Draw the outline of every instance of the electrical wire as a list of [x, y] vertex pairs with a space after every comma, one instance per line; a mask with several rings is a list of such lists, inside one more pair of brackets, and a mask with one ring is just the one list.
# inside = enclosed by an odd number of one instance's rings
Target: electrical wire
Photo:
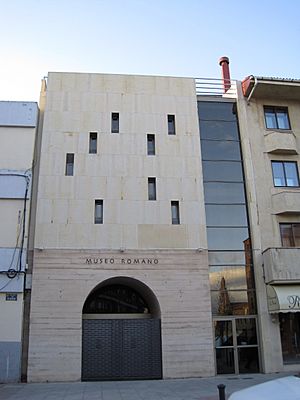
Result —
[[[22, 216], [20, 223], [22, 225], [22, 229], [20, 229], [18, 233], [15, 247], [13, 253], [9, 268], [7, 271], [7, 276], [12, 279], [16, 277], [18, 272], [19, 274], [22, 269], [22, 258], [24, 247], [25, 234], [26, 224], [26, 215], [27, 197], [29, 188], [30, 178], [27, 173], [32, 169], [28, 168], [24, 174], [14, 173], [0, 173], [0, 176], [16, 176], [25, 178], [26, 182], [26, 187], [23, 201], [24, 201]], [[22, 236], [21, 245], [18, 257], [16, 264], [16, 268], [12, 268], [20, 237], [21, 232], [22, 230]], [[9, 271], [11, 272], [11, 276], [8, 275]], [[5, 289], [6, 285], [1, 289], [0, 290]]]

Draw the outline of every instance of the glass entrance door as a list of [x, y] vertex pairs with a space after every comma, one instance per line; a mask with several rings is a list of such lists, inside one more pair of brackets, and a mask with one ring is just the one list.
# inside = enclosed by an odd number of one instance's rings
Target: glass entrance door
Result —
[[256, 325], [256, 319], [252, 317], [247, 317], [243, 318], [235, 318], [217, 319], [214, 321], [215, 337], [215, 344], [216, 364], [217, 374], [229, 374], [252, 373], [259, 372], [259, 362], [258, 345]]

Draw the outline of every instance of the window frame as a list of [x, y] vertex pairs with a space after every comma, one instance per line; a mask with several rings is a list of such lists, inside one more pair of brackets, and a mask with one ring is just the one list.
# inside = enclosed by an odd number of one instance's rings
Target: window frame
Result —
[[[75, 154], [73, 153], [66, 153], [65, 173], [65, 176], [74, 176], [74, 168]], [[68, 158], [72, 157], [72, 161], [68, 161]], [[70, 172], [69, 169], [71, 165], [71, 173], [68, 172]]]
[[[104, 215], [103, 208], [104, 208], [103, 205], [104, 204], [103, 199], [95, 199], [94, 204], [94, 224], [103, 224], [103, 213]], [[96, 212], [97, 206], [101, 206], [101, 213], [100, 217], [97, 217]]]
[[[295, 237], [296, 237], [294, 233], [295, 225], [300, 229], [300, 223], [294, 222], [281, 222], [283, 223], [279, 223], [279, 227], [280, 233], [281, 243], [282, 247], [292, 247], [292, 248], [296, 247], [296, 248], [300, 246], [296, 246], [295, 241]], [[283, 242], [283, 234], [282, 230], [284, 226], [286, 227], [290, 226], [291, 230], [292, 236], [289, 237], [289, 241], [293, 244], [290, 246], [285, 246]]]
[[[168, 135], [176, 135], [176, 127], [175, 118], [175, 114], [169, 114], [167, 115], [168, 131]], [[174, 129], [170, 129], [170, 124], [172, 124], [172, 128]]]
[[[152, 155], [156, 155], [156, 147], [155, 138], [155, 134], [147, 134], [147, 155], [154, 156]], [[153, 144], [153, 150], [150, 148], [151, 144], [150, 146], [151, 141]]]
[[[111, 115], [111, 133], [119, 133], [120, 131], [120, 117], [119, 112], [112, 112]], [[117, 121], [117, 126], [115, 129], [114, 126], [114, 121]]]
[[[273, 180], [274, 187], [282, 187], [295, 188], [299, 187], [299, 176], [298, 165], [297, 161], [287, 161], [275, 160], [271, 160], [271, 164]], [[287, 182], [285, 167], [285, 164], [291, 164], [295, 165], [296, 176], [297, 178], [297, 184], [296, 186], [292, 185], [288, 185]], [[273, 165], [273, 164], [277, 163], [281, 163], [283, 165], [283, 169], [285, 185], [276, 185], [275, 183], [275, 179]]]
[[[179, 201], [177, 200], [171, 200], [171, 219], [172, 225], [180, 225], [180, 214]], [[176, 218], [173, 218], [173, 207], [177, 208], [176, 209]]]
[[[90, 131], [92, 132], [89, 132], [89, 154], [97, 154], [98, 150], [98, 132], [94, 131]], [[94, 150], [91, 145], [94, 140], [96, 144], [96, 148], [95, 151], [91, 151]], [[91, 137], [94, 136], [94, 138]]]
[[[151, 201], [156, 201], [157, 199], [156, 181], [156, 178], [154, 177], [148, 177], [148, 200]], [[151, 187], [153, 187], [153, 193], [151, 188]]]
[[[265, 126], [267, 130], [291, 131], [291, 125], [288, 111], [288, 107], [284, 106], [274, 106], [264, 105], [264, 114]], [[280, 128], [278, 123], [278, 119], [277, 114], [280, 112], [284, 112], [286, 115], [287, 116], [288, 128]], [[268, 127], [266, 115], [266, 113], [269, 108], [270, 111], [268, 112], [273, 112], [275, 118], [276, 126], [277, 127]]]

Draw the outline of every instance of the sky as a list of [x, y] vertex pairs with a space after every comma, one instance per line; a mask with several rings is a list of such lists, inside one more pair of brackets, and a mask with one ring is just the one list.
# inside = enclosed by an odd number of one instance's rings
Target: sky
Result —
[[240, 80], [249, 75], [300, 78], [300, 0], [254, 0], [250, 1], [238, 0], [56, 0], [0, 0], [0, 55], [0, 100], [38, 101], [41, 79], [51, 71], [88, 72], [191, 77], [204, 77], [219, 78], [221, 73], [218, 61], [221, 56], [229, 56], [230, 62], [231, 78]]

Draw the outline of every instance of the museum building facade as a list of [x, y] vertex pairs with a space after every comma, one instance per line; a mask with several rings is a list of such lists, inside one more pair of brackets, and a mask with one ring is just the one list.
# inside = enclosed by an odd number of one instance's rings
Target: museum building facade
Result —
[[[280, 231], [290, 232], [297, 247], [299, 211], [297, 185], [287, 186], [284, 191], [293, 210], [282, 211], [281, 191], [272, 188], [275, 168], [281, 169], [286, 182], [296, 178], [299, 136], [295, 130], [295, 149], [284, 153], [287, 160], [282, 161], [278, 149], [269, 153], [259, 143], [261, 136], [272, 149], [280, 129], [266, 126], [270, 118], [277, 119], [283, 99], [261, 101], [257, 79], [251, 76], [241, 83], [229, 80], [228, 59], [222, 58], [223, 77], [220, 93], [205, 93], [206, 82], [189, 78], [70, 73], [51, 73], [43, 80], [40, 104], [40, 120], [36, 144], [36, 168], [33, 204], [36, 213], [32, 219], [32, 282], [28, 362], [28, 381], [59, 381], [178, 378], [275, 371], [296, 367], [298, 350], [293, 347], [295, 355], [287, 368], [283, 350], [286, 340], [283, 333], [286, 316], [294, 321], [297, 313], [282, 309], [278, 299], [278, 283], [267, 277], [266, 264], [274, 252], [267, 247], [281, 247], [274, 218], [280, 220]], [[290, 281], [280, 281], [287, 291], [292, 281], [297, 290], [297, 271], [292, 271]], [[275, 311], [270, 309], [270, 290], [277, 292]], [[270, 209], [270, 202], [279, 208], [278, 218]], [[276, 138], [270, 139], [270, 128]], [[276, 245], [272, 229], [276, 230]]]

